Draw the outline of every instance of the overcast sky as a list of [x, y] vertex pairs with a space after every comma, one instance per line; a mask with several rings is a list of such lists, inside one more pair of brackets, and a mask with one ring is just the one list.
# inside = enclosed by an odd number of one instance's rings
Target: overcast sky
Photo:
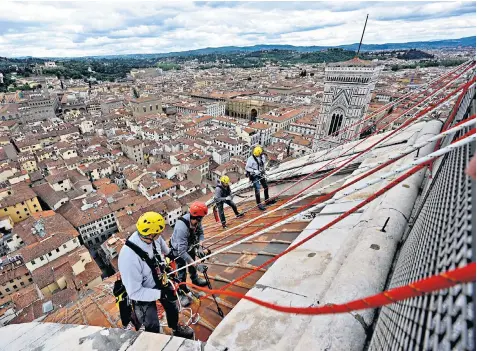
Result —
[[369, 44], [458, 38], [476, 35], [476, 2], [273, 2], [179, 2], [165, 1], [143, 2], [139, 1], [89, 2], [85, 1], [65, 2], [12, 2], [2, 0], [0, 15], [0, 56], [28, 56], [47, 57], [139, 53], [155, 53], [234, 45], [247, 46], [258, 44], [337, 45], [359, 42], [366, 14], [370, 15], [364, 41]]

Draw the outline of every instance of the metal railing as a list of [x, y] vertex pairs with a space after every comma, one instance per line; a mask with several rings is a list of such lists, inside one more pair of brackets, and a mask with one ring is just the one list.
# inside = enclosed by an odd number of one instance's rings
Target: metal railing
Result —
[[[434, 175], [423, 186], [423, 191], [411, 215], [409, 231], [404, 235], [402, 245], [397, 254], [393, 269], [385, 289], [401, 286], [423, 278], [465, 265], [475, 260], [475, 211], [473, 207], [475, 200], [475, 182], [463, 172], [475, 152], [475, 143], [455, 150], [435, 163]], [[377, 315], [373, 330], [367, 347], [368, 351], [395, 350], [475, 350], [475, 284], [471, 283], [414, 298], [381, 308]], [[467, 91], [457, 111], [455, 123], [475, 113], [475, 84]], [[469, 131], [469, 128], [447, 137], [442, 146], [448, 145], [451, 141]]]

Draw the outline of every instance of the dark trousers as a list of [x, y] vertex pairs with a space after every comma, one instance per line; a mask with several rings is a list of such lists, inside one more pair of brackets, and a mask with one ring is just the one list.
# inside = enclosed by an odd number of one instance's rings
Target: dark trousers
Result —
[[[134, 323], [137, 330], [139, 325], [144, 325], [146, 332], [160, 333], [160, 324], [157, 313], [156, 301], [149, 302], [135, 301], [133, 303], [134, 312], [136, 316], [138, 325]], [[173, 301], [169, 300], [161, 294], [160, 302], [164, 308], [166, 315], [168, 325], [171, 329], [176, 330], [178, 325], [179, 315], [178, 317], [179, 312], [177, 304], [177, 297]]]
[[[188, 270], [184, 269], [177, 272], [177, 278], [178, 278], [180, 282], [186, 282], [187, 278], [187, 271]], [[189, 266], [188, 269], [192, 281], [193, 281], [198, 278], [198, 274], [195, 266]], [[176, 261], [179, 270], [181, 268], [187, 265], [186, 261], [182, 257], [178, 257]], [[179, 289], [185, 293], [191, 292], [190, 291], [186, 285], [180, 285]], [[187, 253], [191, 256], [192, 260], [195, 260], [196, 255], [195, 254], [195, 247], [190, 251]]]
[[229, 200], [224, 200], [226, 201], [217, 203], [217, 208], [220, 219], [222, 223], [222, 224], [226, 224], [226, 220], [224, 212], [224, 204], [226, 204], [232, 208], [236, 216], [237, 215], [239, 214], [237, 207], [233, 201]]
[[252, 176], [251, 179], [254, 188], [256, 200], [257, 204], [261, 203], [260, 196], [260, 184], [264, 189], [264, 194], [265, 200], [266, 202], [269, 198], [268, 185], [265, 177], [259, 176]]

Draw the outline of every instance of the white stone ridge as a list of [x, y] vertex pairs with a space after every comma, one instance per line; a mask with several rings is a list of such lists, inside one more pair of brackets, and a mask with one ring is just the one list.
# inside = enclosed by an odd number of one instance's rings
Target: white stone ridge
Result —
[[[271, 302], [288, 306], [308, 306], [315, 304], [341, 303], [382, 292], [398, 244], [407, 226], [409, 217], [418, 195], [425, 171], [417, 173], [342, 221], [276, 261], [247, 294]], [[375, 310], [366, 310], [349, 313], [325, 316], [301, 316], [276, 312], [242, 300], [225, 318], [211, 335], [205, 348], [206, 351], [229, 350], [362, 350], [366, 339], [367, 328], [372, 322]], [[294, 241], [298, 242], [388, 184], [393, 180], [389, 179], [343, 198], [325, 207]], [[353, 174], [357, 173], [368, 164], [387, 159], [391, 154], [405, 149], [439, 133], [442, 124], [436, 120], [420, 124], [420, 130], [412, 126], [407, 133], [407, 143], [372, 150]], [[416, 157], [416, 151], [376, 173], [372, 179], [408, 163]], [[419, 158], [431, 152], [435, 144], [431, 143], [419, 150]], [[363, 180], [350, 187], [355, 188], [367, 180]], [[380, 230], [389, 217], [384, 233]]]
[[1, 342], [0, 349], [4, 351], [29, 351], [37, 350], [48, 351], [57, 350], [80, 351], [106, 350], [125, 351], [153, 350], [172, 351], [200, 351], [202, 347], [201, 341], [193, 341], [169, 335], [130, 331], [122, 329], [97, 327], [93, 326], [75, 325], [51, 323], [31, 322], [32, 323], [13, 324], [0, 328], [0, 338]]

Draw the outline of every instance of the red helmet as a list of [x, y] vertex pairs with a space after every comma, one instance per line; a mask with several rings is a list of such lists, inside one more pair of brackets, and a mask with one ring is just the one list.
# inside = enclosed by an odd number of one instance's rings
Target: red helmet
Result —
[[196, 202], [191, 203], [189, 213], [190, 211], [191, 216], [196, 217], [203, 217], [207, 215], [208, 211], [208, 209], [205, 203], [196, 201]]

